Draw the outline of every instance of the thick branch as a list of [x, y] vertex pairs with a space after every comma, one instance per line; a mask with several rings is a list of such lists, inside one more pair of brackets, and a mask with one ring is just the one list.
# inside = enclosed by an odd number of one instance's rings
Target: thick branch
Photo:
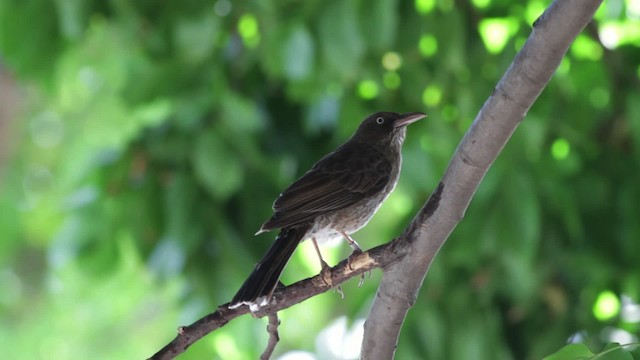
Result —
[[381, 284], [366, 323], [361, 355], [363, 359], [391, 359], [394, 355], [400, 330], [409, 309], [414, 303], [427, 271], [437, 252], [457, 224], [462, 219], [474, 193], [485, 174], [527, 112], [551, 78], [568, 48], [578, 34], [592, 18], [602, 0], [556, 0], [534, 24], [531, 35], [479, 113], [457, 149], [440, 183], [442, 192], [438, 207], [433, 209], [433, 202], [429, 201], [411, 223], [401, 238], [399, 248], [407, 247], [406, 256], [385, 269]]

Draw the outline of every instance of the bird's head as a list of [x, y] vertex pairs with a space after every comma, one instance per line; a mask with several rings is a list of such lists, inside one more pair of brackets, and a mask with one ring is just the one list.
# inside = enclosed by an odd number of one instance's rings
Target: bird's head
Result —
[[419, 112], [414, 112], [401, 114], [393, 112], [379, 112], [369, 116], [363, 121], [354, 135], [354, 139], [377, 143], [392, 142], [396, 142], [401, 144], [405, 137], [406, 131], [406, 126], [425, 117], [426, 114]]

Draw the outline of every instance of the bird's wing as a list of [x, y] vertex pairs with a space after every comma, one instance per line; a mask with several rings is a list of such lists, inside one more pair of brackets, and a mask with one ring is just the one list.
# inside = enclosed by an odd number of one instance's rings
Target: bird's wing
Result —
[[343, 147], [319, 161], [315, 166], [285, 190], [275, 201], [273, 207], [275, 215], [263, 225], [262, 229], [267, 230], [289, 226], [313, 219], [318, 215], [348, 207], [362, 199], [382, 191], [389, 181], [392, 167], [387, 157], [374, 147], [363, 148]]

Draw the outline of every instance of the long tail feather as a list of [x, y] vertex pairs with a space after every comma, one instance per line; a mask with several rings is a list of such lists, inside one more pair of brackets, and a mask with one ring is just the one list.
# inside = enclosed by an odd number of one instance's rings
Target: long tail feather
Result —
[[298, 244], [302, 241], [310, 226], [302, 226], [290, 227], [282, 229], [272, 245], [259, 263], [255, 266], [254, 270], [243, 284], [232, 300], [230, 308], [234, 308], [244, 305], [250, 306], [251, 311], [256, 311], [261, 307], [266, 305], [269, 301], [278, 283], [281, 274], [296, 248]]

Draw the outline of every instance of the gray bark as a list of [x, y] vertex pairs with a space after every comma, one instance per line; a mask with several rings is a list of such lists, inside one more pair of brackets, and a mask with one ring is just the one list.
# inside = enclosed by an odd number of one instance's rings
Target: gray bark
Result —
[[429, 267], [438, 251], [456, 226], [462, 219], [475, 191], [487, 171], [554, 73], [567, 50], [576, 37], [591, 20], [602, 0], [556, 0], [535, 22], [529, 38], [487, 100], [459, 145], [436, 191], [418, 214], [398, 241], [402, 243], [398, 247], [404, 253], [400, 260], [392, 263], [384, 269], [383, 278], [366, 322], [361, 354], [362, 359], [393, 359], [401, 328], [408, 311], [414, 304]]

